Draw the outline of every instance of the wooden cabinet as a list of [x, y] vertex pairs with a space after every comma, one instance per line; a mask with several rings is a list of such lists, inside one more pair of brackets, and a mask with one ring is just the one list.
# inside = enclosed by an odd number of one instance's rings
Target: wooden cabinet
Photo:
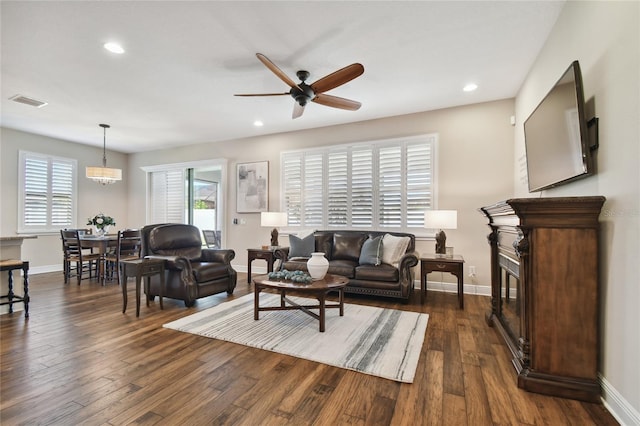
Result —
[[605, 197], [589, 197], [537, 198], [511, 199], [479, 209], [488, 218], [491, 231], [488, 238], [491, 249], [491, 275], [492, 295], [491, 310], [487, 316], [488, 325], [495, 326], [504, 339], [513, 357], [512, 361], [518, 376], [518, 386], [529, 391], [556, 396], [595, 402], [600, 400], [600, 386], [597, 378], [600, 346], [599, 331], [599, 216]]

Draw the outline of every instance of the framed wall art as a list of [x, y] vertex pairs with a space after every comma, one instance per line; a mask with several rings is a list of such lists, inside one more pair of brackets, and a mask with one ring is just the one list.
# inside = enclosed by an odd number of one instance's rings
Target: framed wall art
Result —
[[238, 213], [245, 213], [264, 212], [268, 211], [269, 169], [268, 161], [261, 161], [263, 162], [237, 163], [237, 174], [236, 178], [237, 186], [236, 197], [237, 207], [236, 209]]

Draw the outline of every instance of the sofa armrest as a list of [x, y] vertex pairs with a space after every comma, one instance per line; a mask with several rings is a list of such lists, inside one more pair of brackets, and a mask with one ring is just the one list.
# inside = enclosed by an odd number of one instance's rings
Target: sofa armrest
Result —
[[230, 266], [232, 260], [235, 258], [235, 251], [231, 249], [202, 249], [200, 259], [201, 261], [210, 262], [222, 263]]
[[281, 247], [283, 248], [279, 248], [274, 251], [274, 256], [275, 260], [281, 260], [280, 265], [281, 265], [286, 261], [288, 260], [289, 254], [289, 247]]
[[161, 259], [165, 261], [165, 269], [172, 270], [176, 270], [180, 271], [181, 280], [188, 288], [188, 293], [195, 295], [195, 291], [193, 288], [195, 284], [194, 276], [190, 260], [182, 256], [149, 255], [144, 258], [153, 259]]
[[400, 277], [400, 282], [409, 284], [413, 281], [413, 277], [412, 268], [418, 264], [418, 253], [414, 251], [415, 252], [409, 252], [404, 254], [400, 260], [398, 266]]

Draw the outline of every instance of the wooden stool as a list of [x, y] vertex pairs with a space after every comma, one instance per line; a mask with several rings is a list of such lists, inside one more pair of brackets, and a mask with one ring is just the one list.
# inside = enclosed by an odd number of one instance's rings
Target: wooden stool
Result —
[[[9, 305], [9, 313], [13, 313], [13, 303], [24, 303], [25, 318], [29, 318], [28, 307], [29, 302], [28, 287], [28, 276], [29, 262], [27, 261], [9, 259], [7, 260], [0, 260], [0, 271], [8, 271], [8, 294], [6, 295], [0, 296], [0, 299], [8, 299], [8, 302], [0, 302], [0, 305]], [[16, 296], [13, 291], [13, 270], [17, 270], [22, 268], [24, 279], [24, 292], [23, 296]]]

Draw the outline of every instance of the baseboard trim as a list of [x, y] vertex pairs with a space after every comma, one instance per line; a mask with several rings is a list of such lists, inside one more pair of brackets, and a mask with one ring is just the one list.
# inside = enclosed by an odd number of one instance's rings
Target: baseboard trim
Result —
[[602, 402], [607, 409], [621, 425], [630, 426], [640, 426], [640, 413], [601, 375], [599, 375], [602, 391]]

